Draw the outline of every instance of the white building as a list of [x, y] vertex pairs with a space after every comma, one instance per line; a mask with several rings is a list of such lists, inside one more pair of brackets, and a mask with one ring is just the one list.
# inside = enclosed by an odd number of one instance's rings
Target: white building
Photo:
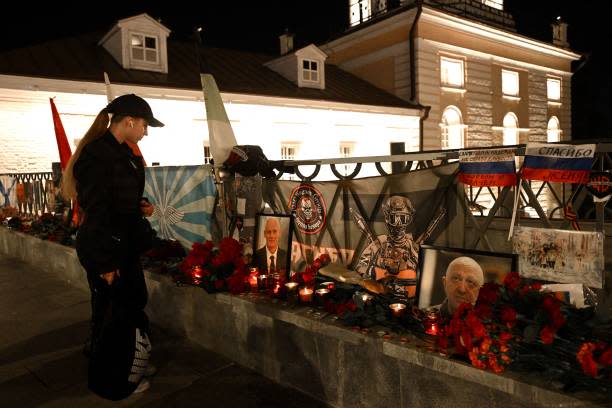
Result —
[[[59, 161], [48, 98], [54, 98], [72, 148], [107, 102], [107, 90], [104, 83], [104, 71], [110, 76], [112, 95], [135, 93], [147, 99], [156, 115], [167, 125], [162, 128], [149, 128], [149, 135], [139, 144], [147, 162], [163, 165], [202, 164], [208, 160], [208, 132], [198, 66], [193, 43], [172, 40], [169, 29], [145, 14], [121, 20], [108, 32], [49, 42], [0, 54], [0, 173], [50, 171], [51, 162]], [[349, 156], [387, 155], [390, 142], [406, 142], [408, 148], [418, 150], [419, 120], [423, 111], [419, 105], [403, 100], [327, 62], [327, 55], [313, 45], [294, 51], [291, 37], [283, 34], [280, 38], [283, 56], [277, 57], [224, 49], [200, 48], [215, 78], [239, 144], [260, 145], [269, 159], [310, 159]], [[375, 174], [373, 167], [359, 174]]]

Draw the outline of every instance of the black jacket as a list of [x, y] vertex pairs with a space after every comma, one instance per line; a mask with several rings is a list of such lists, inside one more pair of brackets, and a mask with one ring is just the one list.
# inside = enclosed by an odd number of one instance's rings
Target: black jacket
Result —
[[135, 156], [125, 143], [120, 144], [108, 130], [105, 135], [85, 146], [74, 166], [78, 202], [84, 213], [84, 220], [79, 229], [76, 245], [79, 258], [88, 273], [100, 274], [118, 269], [128, 257], [139, 254], [134, 244], [135, 234], [141, 217], [140, 202], [144, 188], [144, 166], [141, 157]]

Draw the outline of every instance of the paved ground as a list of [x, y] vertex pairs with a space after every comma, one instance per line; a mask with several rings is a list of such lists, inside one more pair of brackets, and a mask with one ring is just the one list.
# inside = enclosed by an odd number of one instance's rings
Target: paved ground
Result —
[[86, 386], [87, 360], [80, 351], [87, 334], [90, 311], [89, 293], [78, 290], [36, 268], [17, 260], [0, 258], [0, 407], [104, 407], [108, 406], [145, 407], [325, 407], [326, 405], [294, 390], [279, 385], [218, 355], [155, 327], [152, 334], [154, 345], [153, 363], [159, 368], [158, 374], [151, 380], [152, 388], [142, 394], [132, 396], [118, 403], [103, 400], [89, 391]]

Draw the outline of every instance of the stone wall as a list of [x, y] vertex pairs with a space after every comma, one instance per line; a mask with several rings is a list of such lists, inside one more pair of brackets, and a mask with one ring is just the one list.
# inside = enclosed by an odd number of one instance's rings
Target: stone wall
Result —
[[[208, 295], [201, 289], [193, 287], [177, 287], [168, 277], [146, 272], [150, 295], [147, 311], [153, 323], [187, 336], [192, 340], [278, 382], [301, 390], [336, 407], [421, 407], [451, 406], [458, 407], [486, 406], [495, 407], [578, 406], [592, 405], [576, 398], [549, 390], [543, 385], [537, 386], [537, 376], [524, 377], [511, 373], [498, 375], [473, 368], [468, 364], [425, 350], [423, 342], [408, 336], [408, 342], [401, 342], [397, 336], [389, 340], [382, 339], [374, 329], [371, 333], [354, 332], [320, 311], [305, 307], [294, 308], [252, 295], [234, 296], [227, 294]], [[52, 269], [58, 276], [81, 288], [86, 289], [84, 274], [72, 249], [0, 227], [0, 256], [9, 256]]]

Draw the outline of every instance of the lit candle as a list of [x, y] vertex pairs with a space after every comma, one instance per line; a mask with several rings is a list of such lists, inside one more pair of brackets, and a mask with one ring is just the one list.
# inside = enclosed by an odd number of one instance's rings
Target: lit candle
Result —
[[389, 307], [391, 309], [393, 316], [397, 317], [401, 317], [406, 309], [406, 305], [401, 303], [393, 303], [395, 304], [390, 304]]
[[297, 303], [298, 295], [298, 283], [294, 282], [289, 282], [284, 284], [287, 300], [291, 303]]
[[317, 294], [317, 301], [322, 307], [325, 303], [325, 298], [326, 300], [328, 295], [329, 297], [329, 289], [317, 289], [315, 293]]
[[299, 296], [300, 302], [304, 303], [308, 303], [312, 302], [313, 292], [313, 290], [309, 288], [305, 287], [299, 290]]
[[432, 311], [427, 313], [426, 317], [425, 326], [425, 333], [430, 335], [435, 336], [438, 334], [438, 316], [436, 312]]
[[363, 301], [364, 305], [367, 305], [371, 300], [372, 302], [373, 296], [367, 293], [365, 293], [361, 296]]
[[202, 267], [198, 265], [192, 267], [191, 272], [192, 284], [198, 285], [201, 283], [202, 273]]
[[261, 291], [265, 291], [267, 287], [268, 283], [268, 275], [262, 274], [257, 277], [258, 287], [258, 289]]
[[250, 268], [250, 273], [248, 279], [249, 284], [252, 291], [256, 291], [258, 288], [258, 272], [257, 268]]

